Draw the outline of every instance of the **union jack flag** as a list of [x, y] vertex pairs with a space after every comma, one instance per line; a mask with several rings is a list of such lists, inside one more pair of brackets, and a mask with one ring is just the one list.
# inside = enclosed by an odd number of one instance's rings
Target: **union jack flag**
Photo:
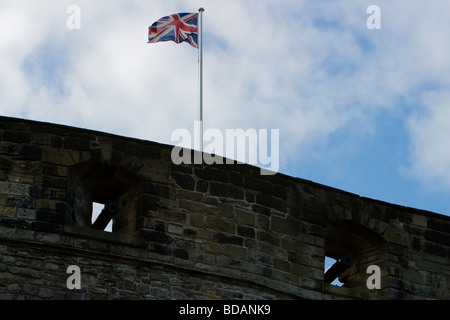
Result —
[[152, 24], [149, 28], [148, 43], [153, 43], [161, 41], [174, 41], [178, 43], [185, 41], [192, 45], [193, 47], [198, 48], [198, 28], [197, 23], [198, 13], [178, 13], [163, 17]]

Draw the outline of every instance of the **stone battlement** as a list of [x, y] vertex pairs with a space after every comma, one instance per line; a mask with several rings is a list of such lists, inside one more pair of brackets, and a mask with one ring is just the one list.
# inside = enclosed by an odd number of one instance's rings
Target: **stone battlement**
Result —
[[[0, 299], [116, 299], [426, 299], [450, 299], [450, 217], [374, 200], [301, 179], [280, 174], [261, 176], [259, 168], [244, 164], [204, 165], [175, 165], [171, 161], [172, 146], [71, 127], [0, 116]], [[345, 255], [351, 256], [355, 264], [339, 276], [346, 281], [343, 288], [324, 283], [324, 260], [326, 256], [338, 259]], [[113, 219], [113, 233], [95, 229], [91, 221], [93, 202], [105, 204], [112, 201], [118, 204], [118, 212]], [[81, 289], [68, 289], [66, 282], [70, 275], [66, 271], [69, 265], [78, 265], [81, 272]], [[374, 264], [380, 268], [380, 289], [369, 289], [367, 267]]]

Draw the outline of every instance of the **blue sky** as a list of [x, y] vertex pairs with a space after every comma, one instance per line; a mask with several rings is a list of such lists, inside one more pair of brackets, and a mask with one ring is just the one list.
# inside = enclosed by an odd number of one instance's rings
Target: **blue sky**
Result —
[[[197, 50], [186, 44], [165, 43], [147, 44], [147, 28], [160, 17], [179, 12], [193, 12], [204, 6], [204, 106], [205, 128], [280, 129], [280, 172], [338, 188], [366, 197], [450, 215], [450, 150], [448, 140], [450, 133], [450, 79], [449, 2], [444, 0], [422, 1], [361, 1], [237, 0], [219, 1], [202, 0], [146, 1], [142, 0], [86, 1], [19, 0], [1, 2], [0, 7], [0, 109], [1, 115], [58, 123], [171, 144], [171, 133], [178, 128], [192, 129], [197, 116]], [[369, 30], [366, 26], [367, 6], [377, 4], [381, 11], [381, 30]], [[77, 4], [81, 13], [81, 29], [67, 29], [67, 8]]]

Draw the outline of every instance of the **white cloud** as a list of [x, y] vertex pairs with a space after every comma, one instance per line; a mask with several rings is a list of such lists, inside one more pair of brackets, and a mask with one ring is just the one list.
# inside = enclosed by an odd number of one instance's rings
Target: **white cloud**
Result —
[[[197, 117], [197, 51], [186, 44], [170, 43], [146, 44], [147, 27], [161, 17], [172, 13], [195, 10], [204, 5], [204, 84], [205, 128], [280, 128], [281, 169], [303, 157], [321, 158], [323, 149], [333, 144], [335, 152], [357, 144], [377, 130], [376, 115], [385, 112], [413, 114], [408, 126], [411, 138], [411, 167], [415, 169], [417, 178], [428, 182], [430, 176], [424, 168], [435, 167], [434, 179], [450, 179], [450, 172], [444, 160], [447, 156], [445, 141], [442, 135], [447, 132], [441, 116], [446, 112], [445, 95], [432, 99], [423, 93], [433, 87], [448, 88], [450, 60], [446, 53], [450, 51], [450, 42], [446, 41], [450, 28], [445, 9], [446, 2], [437, 0], [432, 4], [420, 2], [380, 1], [382, 30], [367, 30], [366, 25], [368, 1], [285, 1], [281, 3], [262, 0], [214, 2], [191, 0], [169, 1], [77, 1], [81, 11], [81, 30], [68, 30], [66, 25], [68, 1], [9, 1], [0, 12], [0, 113], [7, 115], [67, 124], [168, 143], [173, 130], [183, 127], [191, 130]], [[428, 115], [421, 119], [415, 108], [420, 105]], [[347, 140], [334, 138], [343, 131]]]
[[422, 102], [426, 110], [416, 114], [410, 118], [408, 123], [411, 136], [411, 166], [405, 170], [405, 173], [415, 178], [425, 182], [427, 187], [435, 191], [441, 188], [450, 189], [450, 143], [449, 139], [450, 135], [450, 93], [447, 91], [433, 91], [423, 95]]

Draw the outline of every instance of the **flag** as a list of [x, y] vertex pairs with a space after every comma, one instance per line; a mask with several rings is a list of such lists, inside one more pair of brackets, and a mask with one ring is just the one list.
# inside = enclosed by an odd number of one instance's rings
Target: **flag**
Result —
[[148, 39], [148, 43], [153, 43], [161, 41], [174, 41], [178, 43], [185, 41], [192, 45], [193, 47], [198, 48], [198, 27], [197, 22], [199, 13], [178, 13], [163, 17], [152, 24], [149, 28]]

